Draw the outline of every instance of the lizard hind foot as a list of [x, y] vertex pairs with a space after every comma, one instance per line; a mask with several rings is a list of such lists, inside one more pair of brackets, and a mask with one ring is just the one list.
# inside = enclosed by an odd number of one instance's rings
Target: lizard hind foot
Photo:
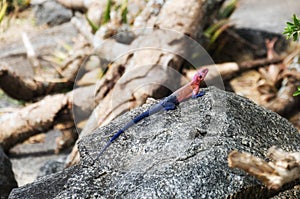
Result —
[[179, 104], [177, 97], [173, 95], [170, 95], [170, 96], [164, 99], [160, 104], [163, 108], [163, 109], [167, 111], [170, 110], [175, 110], [177, 105]]
[[176, 105], [173, 103], [170, 102], [165, 104], [164, 105], [163, 107], [165, 108], [163, 109], [167, 111], [176, 109]]

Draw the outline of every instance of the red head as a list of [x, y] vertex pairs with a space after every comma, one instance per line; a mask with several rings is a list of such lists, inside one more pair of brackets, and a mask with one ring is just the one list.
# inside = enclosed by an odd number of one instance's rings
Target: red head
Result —
[[200, 85], [201, 83], [205, 78], [208, 72], [208, 69], [207, 68], [203, 68], [199, 70], [198, 70], [196, 74], [194, 75], [193, 80], [192, 79], [193, 84]]
[[198, 70], [196, 74], [194, 75], [193, 79], [190, 84], [190, 86], [192, 86], [193, 91], [193, 95], [196, 95], [199, 91], [201, 82], [204, 81], [205, 78], [208, 72], [208, 69], [207, 68], [203, 68], [199, 70]]
[[173, 93], [177, 98], [177, 102], [181, 102], [191, 97], [197, 97], [198, 93], [199, 95], [200, 85], [202, 81], [204, 81], [205, 78], [208, 72], [208, 69], [206, 68], [202, 68], [195, 74], [191, 82], [185, 86], [184, 86]]

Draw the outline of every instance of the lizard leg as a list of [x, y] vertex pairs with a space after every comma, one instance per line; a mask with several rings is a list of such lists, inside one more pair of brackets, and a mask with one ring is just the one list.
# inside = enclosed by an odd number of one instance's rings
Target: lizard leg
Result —
[[195, 95], [193, 94], [191, 98], [194, 99], [195, 99], [204, 95], [205, 93], [206, 92], [203, 91], [199, 92], [199, 93]]
[[176, 107], [179, 103], [176, 96], [175, 95], [171, 95], [169, 96], [163, 100], [160, 104], [163, 108], [164, 110], [169, 111], [167, 110], [172, 110], [176, 109]]
[[176, 109], [176, 104], [172, 102], [167, 102], [163, 104], [163, 106], [164, 110], [169, 111], [167, 110], [172, 110]]

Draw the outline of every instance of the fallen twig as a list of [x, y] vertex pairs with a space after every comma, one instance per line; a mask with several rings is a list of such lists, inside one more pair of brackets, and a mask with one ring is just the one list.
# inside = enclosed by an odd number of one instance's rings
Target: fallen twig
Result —
[[283, 61], [283, 58], [281, 57], [275, 57], [271, 59], [268, 58], [258, 59], [250, 61], [245, 61], [239, 64], [239, 69], [242, 71], [255, 68], [262, 66], [265, 66], [271, 64], [275, 64], [279, 63]]
[[41, 65], [39, 61], [32, 45], [29, 39], [27, 34], [24, 32], [22, 32], [22, 39], [27, 52], [27, 56], [29, 60], [34, 68], [39, 68]]
[[[71, 111], [78, 111], [83, 114], [91, 112], [95, 105], [93, 99], [94, 86], [88, 86], [75, 89], [65, 94], [58, 94], [46, 97], [37, 102], [20, 109], [15, 109], [8, 113], [1, 115], [0, 122], [0, 144], [6, 152], [7, 151], [16, 144], [24, 141], [30, 137], [38, 133], [47, 131], [53, 127], [62, 131], [63, 135], [62, 137], [56, 140], [57, 146], [55, 152], [58, 152], [73, 144], [77, 136], [77, 132], [73, 132], [74, 122], [73, 116]], [[76, 117], [78, 122], [85, 118]]]
[[[271, 64], [279, 63], [283, 61], [283, 58], [279, 57], [275, 57], [277, 58], [268, 59], [268, 58], [252, 60], [250, 61], [246, 61], [239, 63], [233, 62], [229, 62], [218, 64], [206, 66], [206, 67], [210, 68], [210, 72], [207, 77], [206, 80], [211, 80], [217, 77], [219, 78], [221, 74], [221, 76], [223, 80], [228, 80], [235, 76], [239, 73], [248, 70], [257, 68], [261, 66], [265, 66]], [[189, 70], [191, 71], [187, 71], [187, 76], [190, 77], [194, 74], [196, 70]]]
[[2, 116], [0, 122], [0, 144], [6, 152], [13, 146], [17, 143], [22, 142], [31, 136], [38, 133], [49, 129], [54, 124], [55, 118], [58, 113], [62, 108], [66, 106], [68, 102], [66, 96], [62, 94], [52, 96], [48, 96], [42, 100], [36, 103], [30, 105], [26, 107], [13, 112]]
[[263, 160], [248, 153], [241, 153], [237, 151], [232, 151], [228, 157], [228, 161], [229, 167], [233, 168], [237, 168], [241, 169], [250, 174], [254, 176], [264, 183], [269, 189], [278, 189], [285, 184], [293, 181], [300, 178], [300, 152], [286, 152], [273, 146], [269, 150], [267, 156], [273, 161], [267, 162]]
[[0, 86], [5, 92], [6, 93], [13, 98], [21, 100], [32, 100], [37, 97], [58, 91], [62, 91], [61, 90], [66, 88], [70, 88], [74, 85], [72, 81], [53, 81], [55, 82], [48, 81], [48, 83], [45, 79], [41, 80], [29, 77], [23, 77], [15, 73], [11, 68], [7, 67], [0, 63]]

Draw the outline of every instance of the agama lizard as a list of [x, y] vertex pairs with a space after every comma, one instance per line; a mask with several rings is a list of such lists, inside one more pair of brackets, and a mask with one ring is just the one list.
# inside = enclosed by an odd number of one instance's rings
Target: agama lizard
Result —
[[151, 107], [146, 111], [137, 116], [128, 123], [122, 128], [115, 133], [103, 148], [97, 156], [93, 164], [94, 164], [109, 146], [123, 133], [132, 126], [137, 123], [143, 119], [161, 111], [164, 110], [168, 111], [169, 110], [173, 110], [182, 102], [190, 98], [194, 99], [200, 97], [204, 95], [204, 91], [199, 92], [200, 88], [200, 85], [204, 80], [208, 72], [208, 68], [204, 68], [197, 71], [197, 72], [194, 76], [191, 82], [180, 88], [164, 99]]

